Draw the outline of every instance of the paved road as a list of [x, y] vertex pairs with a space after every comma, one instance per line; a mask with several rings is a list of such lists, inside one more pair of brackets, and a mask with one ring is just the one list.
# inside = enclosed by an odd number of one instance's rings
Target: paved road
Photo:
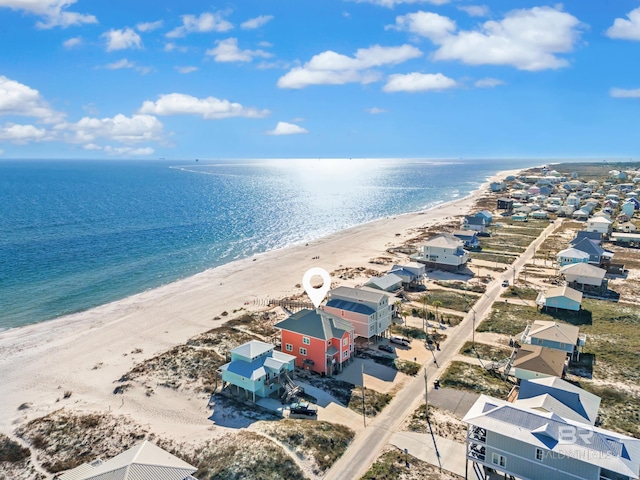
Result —
[[[425, 382], [424, 369], [400, 390], [385, 409], [376, 417], [367, 421], [367, 428], [356, 436], [354, 441], [343, 455], [324, 476], [324, 480], [333, 480], [358, 479], [362, 477], [403, 422], [425, 399]], [[431, 362], [425, 365], [428, 380], [427, 390], [433, 389], [433, 379], [437, 378], [471, 335], [474, 328], [490, 312], [491, 306], [503, 291], [502, 282], [506, 280], [512, 281], [514, 277], [514, 270], [519, 271], [533, 256], [537, 248], [544, 240], [561, 222], [557, 220], [555, 224], [550, 224], [519, 258], [504, 272], [488, 285], [487, 290], [465, 317], [459, 326], [449, 331], [447, 340], [442, 344], [442, 350], [436, 354], [437, 365]]]

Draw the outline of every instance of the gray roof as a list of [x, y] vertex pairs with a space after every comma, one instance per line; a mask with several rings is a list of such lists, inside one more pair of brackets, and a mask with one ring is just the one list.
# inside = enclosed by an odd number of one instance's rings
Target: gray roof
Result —
[[[374, 288], [378, 288], [382, 290], [387, 290], [393, 287], [402, 282], [402, 278], [397, 275], [393, 273], [389, 273], [379, 277], [373, 277], [365, 284]], [[408, 270], [407, 273], [411, 273]]]
[[598, 413], [601, 398], [557, 377], [547, 377], [533, 380], [521, 380], [517, 403], [526, 406], [555, 413], [565, 418], [587, 423], [594, 424]]
[[590, 255], [596, 255], [600, 256], [604, 254], [605, 250], [601, 246], [597, 244], [592, 240], [588, 238], [584, 238], [573, 245], [573, 248], [587, 253]]
[[332, 338], [342, 338], [346, 332], [355, 330], [351, 323], [327, 312], [316, 310], [303, 309], [295, 313], [284, 320], [274, 325], [277, 328], [290, 331], [314, 338], [320, 339], [326, 341]]
[[582, 292], [576, 290], [569, 287], [565, 285], [566, 286], [554, 287], [549, 289], [545, 292], [544, 296], [546, 300], [551, 299], [549, 298], [563, 297], [567, 298], [576, 302], [581, 303], [583, 295]]
[[606, 273], [606, 270], [587, 263], [578, 263], [564, 266], [560, 269], [560, 273], [565, 274], [576, 275], [580, 276], [597, 278], [601, 280], [603, 279]]
[[185, 462], [150, 442], [146, 440], [140, 444], [127, 450], [113, 458], [94, 467], [89, 464], [84, 464], [60, 476], [60, 480], [185, 480], [198, 469]]
[[560, 251], [556, 256], [557, 257], [570, 258], [576, 258], [580, 259], [584, 258], [587, 259], [589, 258], [589, 254], [583, 251], [574, 248], [571, 248]]
[[[472, 425], [498, 433], [539, 448], [582, 461], [637, 479], [640, 471], [640, 440], [565, 418], [551, 412], [543, 412], [487, 396], [482, 394], [462, 420]], [[566, 441], [562, 431], [571, 427], [575, 434], [570, 442]]]
[[529, 330], [528, 335], [529, 337], [536, 338], [574, 345], [578, 342], [579, 329], [577, 326], [551, 321], [546, 321], [538, 320], [533, 322]]
[[231, 350], [232, 355], [236, 355], [241, 356], [245, 358], [252, 359], [257, 358], [257, 357], [274, 349], [274, 345], [264, 342], [256, 340], [252, 340], [235, 348]]
[[380, 291], [364, 288], [358, 288], [339, 286], [329, 292], [329, 298], [340, 297], [348, 300], [357, 301], [359, 300], [377, 303], [381, 302], [384, 298], [390, 296]]
[[465, 216], [464, 223], [471, 225], [485, 225], [486, 223], [486, 218], [483, 216]]
[[429, 239], [424, 243], [424, 246], [438, 247], [443, 248], [455, 248], [462, 247], [463, 245], [462, 241], [456, 237], [449, 233], [440, 233]]
[[281, 352], [271, 351], [272, 355], [259, 357], [250, 362], [237, 359], [220, 367], [220, 371], [227, 371], [252, 380], [256, 380], [270, 372], [277, 373], [281, 371], [283, 366], [297, 357]]

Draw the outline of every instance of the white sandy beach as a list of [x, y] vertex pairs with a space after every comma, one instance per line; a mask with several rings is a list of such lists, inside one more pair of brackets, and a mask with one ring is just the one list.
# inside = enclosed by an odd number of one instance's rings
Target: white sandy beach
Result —
[[[369, 260], [412, 237], [411, 229], [433, 225], [468, 212], [481, 192], [486, 190], [486, 183], [482, 189], [465, 198], [421, 212], [390, 217], [345, 230], [312, 242], [266, 253], [234, 262], [126, 299], [47, 322], [0, 332], [0, 377], [2, 381], [0, 400], [0, 432], [9, 433], [24, 422], [63, 407], [85, 411], [109, 411], [127, 415], [153, 432], [180, 441], [212, 437], [211, 422], [207, 420], [206, 397], [188, 398], [168, 390], [151, 401], [143, 394], [122, 396], [113, 394], [114, 382], [135, 364], [185, 341], [192, 336], [221, 325], [225, 320], [212, 320], [223, 312], [231, 312], [242, 307], [252, 309], [255, 299], [278, 298], [302, 291], [294, 285], [300, 284], [305, 270], [318, 265], [330, 272], [340, 267], [367, 266]], [[30, 402], [31, 408], [18, 410], [19, 405]], [[62, 399], [64, 391], [72, 391], [70, 399]], [[517, 172], [500, 172], [496, 178]]]

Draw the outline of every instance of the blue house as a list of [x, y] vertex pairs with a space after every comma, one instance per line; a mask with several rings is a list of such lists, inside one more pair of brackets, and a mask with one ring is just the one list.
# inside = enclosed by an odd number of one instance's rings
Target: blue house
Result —
[[225, 382], [236, 387], [236, 391], [239, 395], [242, 391], [247, 399], [250, 395], [254, 403], [257, 396], [263, 398], [271, 396], [274, 392], [280, 393], [281, 388], [292, 383], [288, 373], [294, 371], [295, 361], [295, 356], [276, 351], [274, 345], [259, 341], [253, 340], [231, 350], [231, 362], [220, 367], [223, 383]]
[[536, 345], [557, 350], [560, 350], [573, 357], [577, 356], [586, 342], [586, 338], [584, 334], [580, 335], [578, 327], [573, 325], [551, 321], [544, 321], [538, 320], [527, 326], [520, 339], [523, 344]]
[[573, 249], [579, 250], [588, 254], [589, 256], [589, 263], [596, 265], [602, 265], [610, 262], [613, 256], [613, 252], [608, 251], [603, 248], [592, 240], [587, 238], [584, 238], [573, 245]]
[[473, 216], [477, 217], [484, 218], [486, 226], [487, 225], [491, 224], [491, 223], [493, 219], [493, 215], [490, 211], [486, 210], [481, 210], [483, 211], [478, 212]]
[[540, 292], [536, 300], [537, 305], [542, 308], [550, 308], [567, 310], [572, 311], [580, 311], [583, 293], [566, 286], [551, 288], [544, 292]]
[[457, 238], [458, 238], [464, 243], [464, 247], [469, 248], [477, 248], [479, 245], [479, 240], [477, 232], [472, 230], [459, 230], [452, 233]]

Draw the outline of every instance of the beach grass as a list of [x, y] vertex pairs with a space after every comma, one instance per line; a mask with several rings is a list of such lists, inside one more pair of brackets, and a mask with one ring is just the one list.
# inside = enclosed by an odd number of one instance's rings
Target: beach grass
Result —
[[463, 355], [475, 358], [480, 358], [486, 361], [496, 362], [509, 357], [512, 350], [506, 346], [503, 347], [476, 342], [474, 347], [473, 342], [466, 342], [461, 348], [459, 352]]
[[[381, 393], [365, 387], [364, 404], [367, 417], [373, 417], [380, 413], [393, 397], [393, 395], [389, 393]], [[363, 410], [363, 389], [359, 385], [352, 389], [352, 393], [348, 403], [348, 408], [349, 408], [362, 416]]]
[[[437, 466], [431, 465], [414, 457], [410, 454], [406, 454], [395, 447], [391, 447], [381, 455], [369, 469], [359, 480], [386, 480], [391, 479], [414, 480], [462, 480], [462, 477], [449, 472], [440, 472]], [[405, 466], [408, 460], [409, 467]]]
[[479, 366], [459, 361], [453, 361], [439, 378], [441, 387], [468, 391], [470, 392], [489, 395], [499, 398], [506, 398], [511, 389], [514, 385], [497, 374], [492, 373]]
[[434, 302], [440, 302], [439, 308], [443, 308], [463, 312], [468, 312], [471, 306], [476, 302], [479, 297], [477, 294], [470, 292], [461, 293], [445, 290], [431, 290], [426, 294], [427, 300], [427, 305], [431, 310], [435, 310]]
[[525, 287], [520, 287], [512, 285], [503, 292], [502, 297], [507, 298], [519, 298], [525, 300], [535, 300], [537, 297], [539, 292], [533, 288]]
[[470, 258], [498, 264], [510, 265], [517, 259], [516, 255], [503, 254], [496, 252], [470, 252], [469, 255]]
[[22, 462], [30, 458], [31, 454], [29, 449], [22, 446], [4, 434], [0, 434], [0, 462], [15, 463]]

